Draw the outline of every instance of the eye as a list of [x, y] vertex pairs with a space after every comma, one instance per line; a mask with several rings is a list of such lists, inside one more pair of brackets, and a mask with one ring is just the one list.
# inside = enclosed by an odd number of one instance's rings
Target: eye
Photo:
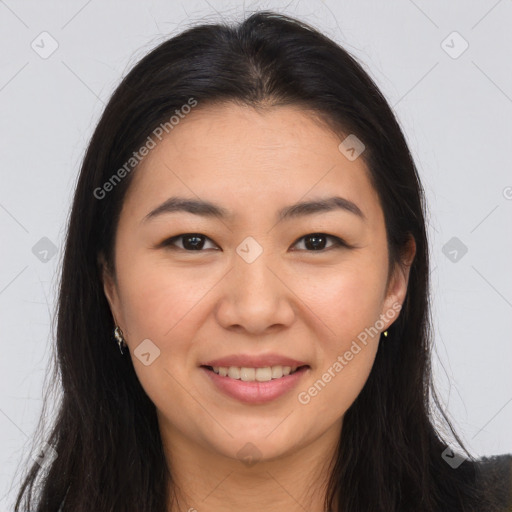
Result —
[[333, 242], [331, 246], [327, 247], [327, 249], [330, 249], [338, 247], [348, 247], [348, 245], [341, 239], [335, 236], [322, 233], [311, 233], [300, 238], [294, 245], [296, 245], [304, 239], [304, 246], [308, 252], [317, 251], [322, 251], [326, 250], [325, 245], [328, 239], [332, 240]]
[[[178, 235], [163, 241], [163, 242], [159, 245], [163, 247], [176, 248], [188, 251], [201, 251], [204, 247], [206, 240], [212, 241], [204, 235], [196, 233], [188, 233], [184, 234]], [[175, 242], [181, 239], [182, 241], [182, 246], [178, 247]]]

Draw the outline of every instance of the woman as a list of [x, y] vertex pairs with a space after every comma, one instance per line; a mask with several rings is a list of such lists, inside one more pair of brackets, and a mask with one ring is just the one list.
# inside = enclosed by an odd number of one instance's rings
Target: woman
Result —
[[511, 456], [475, 461], [462, 445], [454, 452], [434, 425], [433, 406], [443, 415], [432, 386], [430, 367], [429, 270], [423, 190], [401, 130], [385, 99], [358, 63], [343, 49], [304, 23], [269, 12], [259, 12], [237, 26], [205, 25], [192, 28], [160, 45], [138, 63], [120, 84], [107, 106], [91, 140], [78, 181], [68, 230], [58, 308], [57, 356], [64, 397], [40, 462], [32, 467], [18, 495], [16, 510], [61, 511], [309, 511], [476, 511], [509, 510]]

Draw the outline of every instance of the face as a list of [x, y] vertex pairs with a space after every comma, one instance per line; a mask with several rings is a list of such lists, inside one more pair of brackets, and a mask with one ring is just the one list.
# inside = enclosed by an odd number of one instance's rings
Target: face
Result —
[[[179, 124], [147, 155], [135, 173], [124, 203], [116, 234], [115, 281], [105, 271], [104, 288], [115, 318], [123, 331], [139, 381], [156, 407], [160, 424], [168, 438], [181, 438], [213, 455], [236, 459], [248, 453], [270, 461], [312, 444], [328, 432], [339, 435], [343, 416], [362, 389], [371, 371], [381, 333], [396, 320], [407, 289], [408, 267], [396, 267], [387, 289], [388, 257], [384, 217], [362, 157], [351, 161], [338, 149], [341, 139], [303, 110], [283, 106], [260, 113], [250, 108], [232, 105], [199, 107]], [[197, 206], [181, 209], [176, 203], [157, 209], [168, 200], [175, 198], [212, 203], [217, 208]], [[323, 207], [288, 208], [296, 203], [325, 201]]]

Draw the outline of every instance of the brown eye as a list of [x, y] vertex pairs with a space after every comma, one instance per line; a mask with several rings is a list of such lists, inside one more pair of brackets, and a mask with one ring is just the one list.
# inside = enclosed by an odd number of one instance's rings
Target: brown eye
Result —
[[[206, 241], [212, 241], [204, 235], [196, 233], [188, 233], [175, 236], [164, 241], [161, 245], [165, 247], [181, 249], [187, 251], [199, 251], [203, 250], [205, 245]], [[182, 242], [182, 246], [177, 246], [176, 242], [180, 240], [180, 238]]]
[[[314, 233], [303, 236], [293, 245], [297, 245], [300, 241], [304, 240], [304, 245], [305, 249], [301, 249], [309, 252], [316, 251], [323, 251], [329, 249], [338, 247], [347, 246], [344, 241], [337, 237], [332, 235], [328, 235], [323, 233]], [[332, 245], [326, 248], [326, 244], [329, 239], [333, 241]]]

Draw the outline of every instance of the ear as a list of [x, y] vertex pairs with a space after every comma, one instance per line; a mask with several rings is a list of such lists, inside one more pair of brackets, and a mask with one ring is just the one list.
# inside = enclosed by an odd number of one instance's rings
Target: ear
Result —
[[[401, 255], [400, 261], [395, 266], [394, 272], [390, 279], [384, 302], [382, 313], [384, 315], [391, 310], [397, 311], [397, 303], [402, 307], [407, 292], [411, 265], [412, 265], [416, 252], [416, 246], [414, 238], [411, 234]], [[386, 330], [396, 319], [394, 314], [392, 319], [383, 330]]]
[[117, 283], [115, 277], [112, 273], [107, 264], [103, 253], [100, 253], [98, 257], [97, 262], [102, 280], [104, 292], [108, 302], [116, 325], [119, 325], [118, 321], [121, 317], [120, 310], [120, 302], [117, 290]]

